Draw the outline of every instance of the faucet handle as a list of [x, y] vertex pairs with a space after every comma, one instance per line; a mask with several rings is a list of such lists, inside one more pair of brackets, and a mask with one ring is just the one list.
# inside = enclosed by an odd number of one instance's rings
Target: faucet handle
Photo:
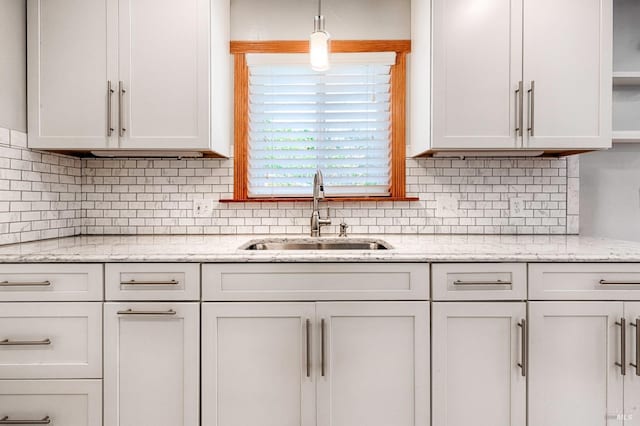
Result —
[[339, 224], [340, 228], [339, 237], [347, 237], [347, 229], [350, 227], [343, 221]]

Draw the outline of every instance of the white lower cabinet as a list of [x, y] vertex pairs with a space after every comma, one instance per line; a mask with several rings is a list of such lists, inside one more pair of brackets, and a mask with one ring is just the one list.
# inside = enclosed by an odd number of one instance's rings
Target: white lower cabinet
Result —
[[[620, 302], [546, 302], [531, 302], [529, 308], [529, 393], [528, 398], [529, 426], [588, 426], [621, 425], [624, 414], [623, 386], [624, 378], [621, 373], [621, 367], [616, 364], [621, 362], [621, 328], [617, 324], [624, 315], [624, 304]], [[626, 365], [627, 375], [630, 369]]]
[[429, 422], [429, 310], [427, 302], [362, 302], [276, 303], [261, 302], [257, 303], [203, 303], [203, 426], [243, 426], [253, 424], [264, 426], [346, 426], [360, 424], [371, 426], [427, 426]]
[[524, 358], [527, 348], [522, 344], [527, 335], [522, 331], [526, 324], [526, 302], [434, 302], [432, 308], [432, 376], [433, 426], [526, 426], [526, 378], [523, 374]]
[[102, 380], [1, 380], [0, 385], [0, 424], [7, 425], [29, 425], [48, 424], [52, 426], [102, 426]]
[[104, 424], [108, 426], [199, 426], [199, 342], [200, 336], [199, 303], [105, 303], [104, 314]]

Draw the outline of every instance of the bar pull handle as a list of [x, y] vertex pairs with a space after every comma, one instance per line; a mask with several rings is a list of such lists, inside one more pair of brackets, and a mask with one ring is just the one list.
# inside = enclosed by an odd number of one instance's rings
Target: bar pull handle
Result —
[[496, 281], [468, 281], [456, 280], [452, 283], [456, 286], [469, 286], [488, 285], [486, 286], [493, 285], [512, 285], [512, 282], [510, 281], [494, 280]]
[[305, 330], [306, 360], [306, 376], [308, 379], [311, 375], [311, 358], [310, 360], [311, 348], [310, 335], [311, 323], [310, 319], [306, 319]]
[[123, 102], [123, 98], [126, 92], [123, 81], [119, 81], [119, 95], [118, 99], [119, 127], [119, 137], [123, 137], [127, 129], [124, 127], [124, 121]]
[[130, 280], [126, 281], [121, 281], [120, 285], [178, 285], [179, 281], [175, 280], [159, 281], [145, 281]]
[[6, 339], [0, 341], [0, 346], [41, 346], [52, 345], [51, 339], [47, 338], [42, 340], [29, 340], [21, 341]]
[[516, 123], [517, 121], [516, 130], [516, 136], [523, 136], [523, 113], [524, 93], [523, 95], [524, 88], [524, 84], [521, 80], [518, 84], [518, 88], [515, 92], [516, 96]]
[[4, 281], [0, 282], [0, 287], [6, 287], [39, 286], [51, 286], [51, 282], [47, 280], [48, 281], [34, 282], [18, 282]]
[[326, 372], [325, 365], [325, 319], [321, 319], [321, 376], [324, 377]]
[[107, 136], [110, 137], [112, 136], [114, 129], [112, 125], [112, 94], [115, 92], [112, 87], [112, 82], [108, 79], [107, 86]]
[[138, 311], [130, 309], [125, 310], [116, 312], [119, 315], [142, 316], [172, 316], [176, 315], [176, 311], [170, 309], [166, 311]]
[[49, 416], [44, 417], [43, 419], [35, 420], [19, 420], [17, 419], [13, 420], [8, 417], [10, 416], [5, 416], [0, 419], [0, 425], [46, 425], [51, 423], [51, 420]]
[[622, 377], [626, 375], [626, 319], [621, 317], [620, 321], [615, 323], [616, 325], [620, 326], [621, 330], [620, 339], [620, 362], [616, 362], [615, 365], [620, 367]]
[[640, 281], [620, 281], [607, 280], [601, 279], [599, 282], [600, 285], [640, 285]]
[[526, 319], [522, 319], [518, 324], [521, 329], [521, 361], [516, 365], [521, 368], [521, 373], [522, 377], [527, 377], [528, 352], [528, 335], [527, 331]]
[[530, 136], [535, 136], [535, 82], [532, 79], [530, 89], [528, 90], [529, 108], [528, 125], [528, 129]]
[[630, 323], [631, 326], [636, 328], [635, 341], [635, 363], [630, 363], [631, 366], [635, 368], [636, 376], [640, 376], [640, 318], [636, 318], [635, 323], [633, 322]]

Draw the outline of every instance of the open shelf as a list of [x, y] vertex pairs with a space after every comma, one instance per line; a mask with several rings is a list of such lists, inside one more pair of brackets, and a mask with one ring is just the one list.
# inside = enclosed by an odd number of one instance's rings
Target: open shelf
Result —
[[613, 86], [632, 85], [636, 85], [640, 86], [640, 72], [613, 72]]
[[640, 143], [640, 130], [636, 131], [613, 131], [613, 143]]

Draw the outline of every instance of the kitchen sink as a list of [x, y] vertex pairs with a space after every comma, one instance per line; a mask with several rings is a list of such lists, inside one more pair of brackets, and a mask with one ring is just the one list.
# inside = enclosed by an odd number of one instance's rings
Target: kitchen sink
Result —
[[393, 248], [389, 244], [381, 240], [365, 239], [270, 239], [263, 240], [253, 240], [240, 248], [244, 250], [385, 250]]

